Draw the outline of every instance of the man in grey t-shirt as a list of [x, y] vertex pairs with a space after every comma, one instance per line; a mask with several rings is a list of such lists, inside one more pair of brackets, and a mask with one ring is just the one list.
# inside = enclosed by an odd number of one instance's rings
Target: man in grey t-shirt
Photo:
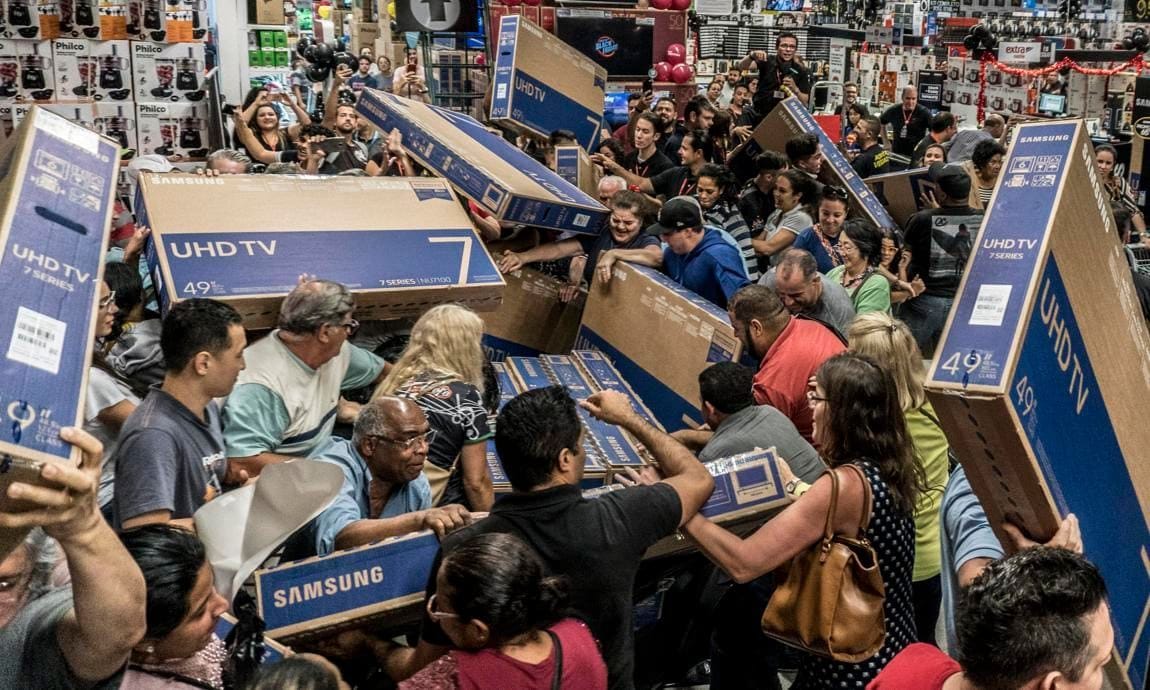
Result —
[[789, 418], [770, 405], [756, 405], [752, 391], [754, 371], [733, 362], [720, 362], [709, 367], [699, 374], [699, 383], [704, 419], [711, 431], [688, 430], [675, 433], [675, 437], [690, 447], [697, 447], [699, 460], [705, 462], [762, 448], [774, 447], [780, 458], [786, 461], [794, 474], [807, 483], [813, 483], [826, 468], [815, 449], [801, 436]]
[[818, 271], [816, 261], [810, 253], [802, 249], [790, 249], [782, 254], [775, 270], [763, 276], [758, 283], [776, 291], [784, 305], [790, 313], [817, 320], [833, 329], [840, 337], [844, 336], [856, 314], [850, 295], [839, 285], [832, 281], [826, 281]]

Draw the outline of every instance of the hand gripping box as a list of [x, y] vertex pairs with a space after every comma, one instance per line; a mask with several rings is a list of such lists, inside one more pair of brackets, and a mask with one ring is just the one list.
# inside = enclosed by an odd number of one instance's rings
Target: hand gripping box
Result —
[[331, 636], [345, 630], [367, 626], [393, 628], [419, 620], [426, 585], [440, 544], [432, 532], [421, 532], [405, 536], [257, 571], [254, 575], [259, 613], [267, 625], [266, 634], [280, 640], [295, 642]]
[[497, 307], [505, 283], [454, 195], [444, 180], [417, 178], [371, 178], [271, 176], [262, 175], [209, 177], [177, 174], [142, 174], [136, 200], [138, 222], [153, 229], [146, 256], [163, 313], [176, 301], [193, 297], [210, 297], [230, 303], [240, 311], [248, 328], [267, 328], [276, 325], [280, 303], [305, 272], [342, 283], [355, 293], [357, 318], [364, 320], [417, 315], [436, 303], [457, 302], [479, 310]]
[[491, 361], [500, 361], [509, 356], [534, 356], [544, 353], [565, 353], [570, 351], [577, 333], [586, 295], [581, 293], [573, 300], [565, 303], [559, 297], [566, 283], [529, 268], [524, 268], [503, 276], [506, 284], [502, 302], [498, 309], [480, 314], [485, 323], [483, 343]]
[[572, 131], [583, 148], [589, 151], [599, 141], [607, 76], [606, 70], [552, 34], [521, 16], [509, 15], [501, 18], [497, 35], [490, 120], [518, 132], [526, 132], [545, 139], [555, 130], [563, 129]]
[[1063, 516], [1073, 511], [1080, 521], [1086, 557], [1099, 567], [1109, 587], [1111, 615], [1115, 630], [1115, 660], [1109, 667], [1117, 687], [1143, 688], [1150, 654], [1150, 528], [1150, 464], [1146, 463], [1150, 431], [1144, 408], [1150, 397], [1150, 341], [1106, 196], [1095, 174], [1093, 148], [1082, 120], [1022, 124], [1017, 130], [928, 377], [928, 392], [949, 439], [1001, 540], [1003, 519], [1010, 519], [1035, 541], [1049, 540]]
[[576, 349], [601, 351], [653, 412], [664, 428], [681, 429], [686, 421], [695, 426], [703, 421], [699, 407], [698, 374], [713, 362], [738, 361], [741, 349], [725, 311], [650, 268], [617, 262], [610, 283], [597, 282], [591, 288], [576, 344]]
[[609, 212], [599, 202], [470, 117], [445, 109], [420, 103], [372, 89], [364, 89], [356, 105], [359, 113], [385, 134], [397, 129], [402, 134], [404, 147], [417, 162], [450, 182], [459, 192], [502, 221], [597, 236]]
[[103, 251], [107, 240], [119, 162], [117, 145], [47, 110], [33, 108], [0, 151], [0, 251], [0, 283], [5, 287], [0, 309], [0, 414], [5, 422], [0, 426], [0, 471], [6, 471], [11, 456], [35, 462], [78, 461], [79, 453], [59, 439], [60, 428], [84, 424], [85, 392], [95, 330], [99, 288], [103, 273]]

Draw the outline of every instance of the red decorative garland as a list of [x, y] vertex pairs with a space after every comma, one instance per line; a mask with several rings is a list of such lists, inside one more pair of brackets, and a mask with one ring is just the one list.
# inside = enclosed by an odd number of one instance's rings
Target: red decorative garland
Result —
[[1121, 65], [1107, 69], [1089, 68], [1083, 67], [1073, 60], [1067, 57], [1058, 62], [1045, 67], [1031, 69], [1012, 67], [1000, 62], [991, 54], [985, 52], [980, 61], [980, 68], [979, 79], [980, 87], [977, 99], [977, 118], [979, 123], [984, 122], [985, 108], [985, 92], [987, 84], [986, 75], [988, 67], [992, 67], [1001, 72], [1030, 79], [1043, 76], [1050, 73], [1067, 69], [1091, 76], [1111, 76], [1124, 71], [1132, 70], [1139, 72], [1146, 67], [1143, 54], [1137, 54], [1129, 61]]

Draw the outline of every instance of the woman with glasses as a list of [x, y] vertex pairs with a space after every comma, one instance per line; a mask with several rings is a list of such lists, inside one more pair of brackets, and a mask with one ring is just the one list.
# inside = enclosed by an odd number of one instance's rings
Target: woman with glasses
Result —
[[882, 237], [878, 229], [868, 221], [861, 219], [851, 219], [844, 222], [839, 247], [844, 262], [827, 273], [827, 278], [841, 285], [850, 295], [857, 315], [873, 311], [889, 312], [891, 304], [891, 284], [877, 269], [882, 256]]
[[793, 244], [798, 235], [813, 224], [810, 207], [815, 202], [816, 192], [816, 183], [812, 178], [798, 170], [791, 169], [784, 172], [776, 178], [773, 192], [776, 209], [768, 218], [763, 233], [752, 241], [755, 252], [761, 258], [769, 259], [772, 265], [776, 262], [775, 257]]
[[392, 395], [412, 399], [422, 408], [435, 435], [428, 450], [424, 469], [431, 486], [434, 505], [460, 504], [472, 512], [489, 511], [494, 501], [493, 489], [486, 462], [486, 444], [492, 434], [483, 402], [485, 356], [481, 343], [484, 327], [483, 321], [471, 310], [457, 304], [446, 304], [434, 307], [423, 315], [413, 327], [409, 344], [375, 392], [375, 396]]
[[562, 616], [566, 597], [562, 581], [544, 576], [542, 560], [522, 541], [509, 533], [478, 534], [450, 551], [437, 571], [435, 592], [427, 599], [427, 614], [451, 640], [454, 649], [399, 685], [400, 690], [453, 690], [463, 688], [514, 688], [518, 690], [606, 690], [607, 670], [591, 632], [582, 621]]
[[839, 244], [843, 225], [849, 214], [849, 196], [845, 188], [826, 184], [823, 189], [818, 206], [818, 221], [799, 233], [792, 246], [810, 252], [816, 261], [819, 273], [825, 274], [844, 262]]
[[[922, 467], [916, 459], [893, 376], [869, 357], [845, 352], [826, 361], [817, 372], [807, 396], [813, 411], [815, 441], [840, 485], [837, 508], [831, 521], [836, 534], [867, 538], [875, 550], [885, 590], [884, 612], [886, 635], [883, 646], [872, 658], [855, 663], [843, 663], [804, 653], [792, 690], [863, 688], [898, 652], [915, 640], [911, 577], [915, 554], [913, 514], [924, 483]], [[778, 465], [788, 491], [797, 500], [744, 540], [698, 514], [683, 527], [704, 553], [739, 583], [746, 583], [786, 565], [791, 559], [820, 542], [831, 501], [831, 478], [825, 475], [809, 486], [795, 478], [783, 462]], [[865, 514], [867, 488], [873, 498], [870, 515]], [[858, 526], [868, 524], [864, 532]]]

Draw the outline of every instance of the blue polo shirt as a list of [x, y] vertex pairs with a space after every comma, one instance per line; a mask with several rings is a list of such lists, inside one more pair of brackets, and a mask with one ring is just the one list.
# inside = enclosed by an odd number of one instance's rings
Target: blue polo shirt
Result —
[[742, 287], [749, 284], [743, 260], [737, 248], [725, 240], [720, 232], [711, 228], [707, 228], [700, 243], [687, 255], [676, 255], [669, 247], [664, 249], [663, 270], [674, 281], [720, 307], [726, 309], [729, 298]]

